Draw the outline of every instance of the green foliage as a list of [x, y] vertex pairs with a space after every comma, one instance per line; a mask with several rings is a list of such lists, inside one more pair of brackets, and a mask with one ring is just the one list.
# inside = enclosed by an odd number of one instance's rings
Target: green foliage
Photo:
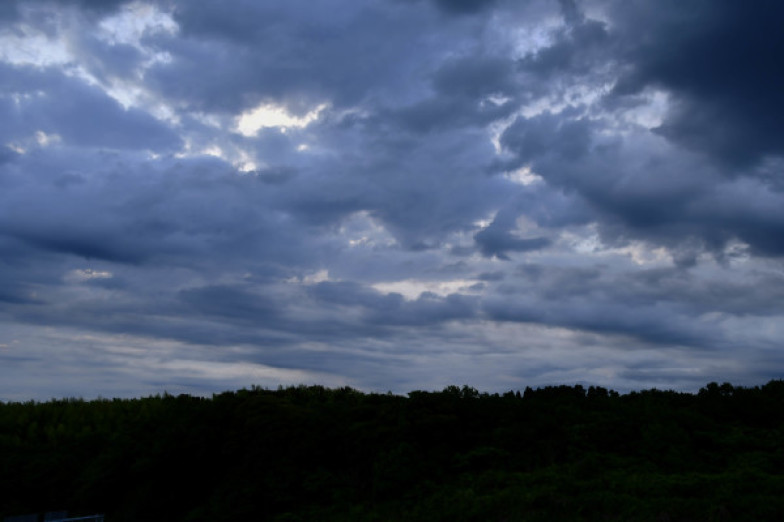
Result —
[[319, 386], [300, 386], [271, 390], [255, 387], [205, 398], [167, 395], [131, 400], [69, 400], [0, 404], [0, 516], [65, 509], [73, 513], [105, 512], [111, 521], [149, 520], [393, 521], [682, 520], [773, 520], [784, 515], [784, 382], [776, 381], [750, 389], [710, 383], [695, 395], [650, 389], [623, 395], [599, 387], [557, 386], [491, 395], [466, 387], [449, 386], [440, 392], [413, 391], [405, 397], [388, 394], [366, 394], [350, 388], [330, 389]]

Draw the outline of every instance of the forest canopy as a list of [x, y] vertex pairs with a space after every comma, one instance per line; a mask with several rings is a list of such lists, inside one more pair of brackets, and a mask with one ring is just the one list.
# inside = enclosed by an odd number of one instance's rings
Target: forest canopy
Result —
[[439, 392], [413, 391], [406, 396], [307, 385], [269, 390], [257, 387], [205, 397], [164, 395], [130, 400], [65, 400], [0, 404], [0, 517], [66, 508], [70, 513], [106, 513], [107, 521], [156, 520], [394, 521], [663, 520], [771, 520], [784, 513], [784, 381], [776, 380], [755, 388], [710, 383], [695, 394], [653, 389], [622, 394], [601, 387], [555, 386], [489, 395], [468, 386], [450, 386]]

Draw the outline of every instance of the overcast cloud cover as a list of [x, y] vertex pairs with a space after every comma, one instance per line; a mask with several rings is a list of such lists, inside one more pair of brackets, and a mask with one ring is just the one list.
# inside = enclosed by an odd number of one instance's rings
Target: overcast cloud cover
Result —
[[160, 392], [205, 394], [244, 386], [313, 383], [399, 393], [463, 383], [491, 392], [548, 384], [593, 384], [624, 390], [658, 387], [693, 391], [711, 380], [756, 385], [784, 374], [784, 5], [780, 1], [689, 0], [514, 0], [71, 1], [5, 0], [0, 5], [0, 400], [80, 396], [137, 396]]

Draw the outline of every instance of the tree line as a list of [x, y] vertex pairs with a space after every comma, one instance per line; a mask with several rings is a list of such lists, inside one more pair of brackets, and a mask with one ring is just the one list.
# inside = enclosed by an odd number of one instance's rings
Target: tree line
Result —
[[711, 383], [695, 394], [653, 389], [622, 394], [601, 387], [553, 386], [490, 395], [467, 386], [450, 386], [439, 392], [414, 391], [405, 396], [311, 386], [266, 389], [257, 387], [203, 397], [165, 394], [147, 398], [84, 401], [75, 399], [0, 404], [0, 513], [1, 517], [62, 509], [72, 514], [106, 513], [106, 521], [166, 520], [375, 521], [501, 521], [604, 520], [642, 521], [711, 520], [776, 520], [784, 514], [784, 381], [776, 380], [753, 388]]

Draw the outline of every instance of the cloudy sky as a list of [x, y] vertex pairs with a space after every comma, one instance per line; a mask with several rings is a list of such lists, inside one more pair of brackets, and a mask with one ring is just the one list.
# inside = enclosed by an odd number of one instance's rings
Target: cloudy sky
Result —
[[488, 392], [559, 383], [607, 386], [622, 391], [655, 387], [693, 391], [713, 380], [751, 386], [784, 375], [784, 8], [780, 1], [683, 0], [204, 0], [196, 1], [4, 0], [0, 6], [0, 400], [132, 396], [163, 392], [205, 394], [247, 386], [310, 383], [397, 392], [466, 384]]

